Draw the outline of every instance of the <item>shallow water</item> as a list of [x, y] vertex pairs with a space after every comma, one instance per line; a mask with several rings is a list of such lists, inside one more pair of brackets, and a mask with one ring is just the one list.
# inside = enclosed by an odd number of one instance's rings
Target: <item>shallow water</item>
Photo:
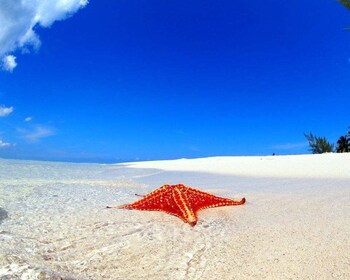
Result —
[[[0, 160], [0, 207], [9, 214], [0, 225], [0, 279], [138, 279], [142, 277], [146, 279], [279, 279], [284, 278], [350, 279], [350, 238], [350, 182], [345, 180], [276, 179], [223, 176], [203, 173], [165, 172], [157, 170], [130, 169], [118, 165], [76, 164], [7, 160]], [[180, 182], [224, 196], [239, 198], [244, 196], [248, 199], [245, 206], [210, 209], [200, 212], [198, 225], [193, 228], [179, 219], [164, 213], [106, 209], [106, 205], [129, 203], [137, 199], [134, 193], [147, 193], [165, 183], [171, 184]]]
[[2, 221], [6, 219], [7, 217], [8, 219], [8, 214], [6, 210], [0, 207], [0, 223], [2, 223]]

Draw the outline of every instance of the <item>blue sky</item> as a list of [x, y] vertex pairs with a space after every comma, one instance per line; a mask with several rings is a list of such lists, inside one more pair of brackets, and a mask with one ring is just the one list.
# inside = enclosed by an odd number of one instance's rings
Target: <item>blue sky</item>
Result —
[[[72, 0], [75, 4], [62, 12], [45, 7], [45, 14], [52, 16], [34, 25], [31, 40], [21, 44], [17, 36], [10, 47], [5, 46], [0, 33], [0, 54], [3, 47], [3, 69], [0, 73], [0, 157], [10, 158], [102, 162], [203, 157], [221, 155], [257, 155], [309, 153], [303, 133], [313, 132], [334, 142], [348, 131], [350, 95], [350, 31], [343, 30], [350, 25], [350, 12], [335, 1], [301, 1], [161, 1], [157, 0], [93, 1]], [[0, 16], [5, 13], [0, 4]], [[14, 8], [19, 18], [23, 15]], [[5, 65], [5, 58], [12, 60]], [[15, 0], [12, 5], [21, 5]]]

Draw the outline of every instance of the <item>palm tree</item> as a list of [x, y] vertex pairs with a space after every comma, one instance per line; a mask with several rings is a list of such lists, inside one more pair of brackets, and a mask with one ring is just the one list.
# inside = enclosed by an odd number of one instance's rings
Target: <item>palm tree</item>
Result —
[[[339, 2], [345, 7], [350, 10], [350, 0], [336, 0]], [[344, 29], [349, 30], [350, 30], [350, 27], [348, 27]]]
[[346, 8], [350, 9], [350, 0], [338, 0], [338, 2], [339, 2], [345, 6]]
[[336, 152], [339, 153], [345, 153], [350, 152], [350, 138], [349, 138], [346, 136], [341, 136], [337, 142]]

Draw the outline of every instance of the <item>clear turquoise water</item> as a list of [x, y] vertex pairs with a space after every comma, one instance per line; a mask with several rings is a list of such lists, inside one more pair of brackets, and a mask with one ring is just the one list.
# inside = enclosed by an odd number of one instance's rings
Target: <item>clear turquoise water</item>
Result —
[[[224, 176], [201, 173], [170, 172], [148, 169], [132, 169], [119, 165], [78, 164], [8, 160], [0, 160], [0, 207], [8, 213], [0, 225], [0, 279], [82, 279], [196, 279], [229, 279], [234, 274], [236, 279], [277, 278], [281, 277], [299, 279], [310, 277], [322, 277], [344, 279], [350, 275], [349, 257], [350, 245], [350, 218], [343, 213], [350, 213], [350, 183], [345, 180], [324, 180], [278, 179]], [[182, 183], [224, 196], [239, 198], [243, 196], [247, 197], [247, 204], [242, 207], [227, 207], [200, 211], [198, 226], [192, 228], [177, 218], [163, 213], [106, 209], [106, 205], [129, 203], [137, 199], [134, 193], [146, 193], [166, 183]]]

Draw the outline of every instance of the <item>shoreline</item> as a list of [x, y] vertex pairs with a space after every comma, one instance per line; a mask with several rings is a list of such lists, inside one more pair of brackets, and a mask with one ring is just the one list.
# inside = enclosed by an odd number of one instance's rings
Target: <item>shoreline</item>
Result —
[[[157, 280], [166, 279], [232, 279], [233, 275], [235, 279], [350, 279], [350, 215], [350, 180], [346, 178], [324, 178], [319, 173], [317, 177], [262, 177], [227, 175], [188, 170], [197, 166], [198, 159], [182, 165], [172, 165], [167, 161], [168, 168], [186, 168], [188, 171], [168, 171], [146, 167], [141, 169], [122, 165], [96, 165], [92, 166], [38, 162], [29, 164], [25, 162], [0, 160], [0, 207], [6, 211], [7, 218], [0, 224], [0, 279], [50, 279], [54, 278], [73, 279], [135, 279], [144, 278]], [[163, 184], [181, 183], [221, 196], [235, 198], [246, 197], [247, 204], [236, 207], [221, 207], [199, 211], [197, 225], [193, 228], [176, 217], [161, 212], [118, 209], [106, 209], [106, 205], [119, 205], [136, 201], [135, 193], [146, 194]], [[217, 168], [212, 159], [200, 159], [203, 167]], [[314, 168], [320, 172], [323, 164], [319, 157], [313, 157]], [[259, 168], [260, 158], [255, 158], [255, 168]]]

